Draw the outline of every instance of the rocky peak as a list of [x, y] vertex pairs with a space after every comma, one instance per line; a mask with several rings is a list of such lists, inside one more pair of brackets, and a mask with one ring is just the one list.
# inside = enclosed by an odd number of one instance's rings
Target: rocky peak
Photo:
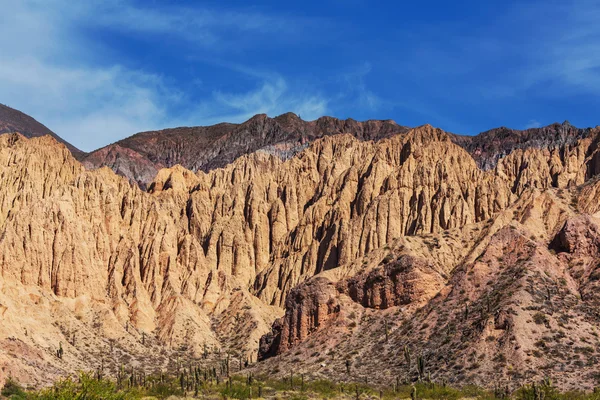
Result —
[[574, 145], [577, 141], [594, 135], [596, 131], [591, 128], [581, 129], [573, 126], [566, 120], [563, 124], [556, 123], [540, 128], [532, 128], [525, 130], [516, 130], [503, 127], [493, 129], [474, 136], [454, 136], [453, 140], [468, 151], [482, 169], [487, 170], [493, 169], [500, 159], [516, 150], [532, 148], [541, 149], [550, 149], [559, 148], [568, 145]]

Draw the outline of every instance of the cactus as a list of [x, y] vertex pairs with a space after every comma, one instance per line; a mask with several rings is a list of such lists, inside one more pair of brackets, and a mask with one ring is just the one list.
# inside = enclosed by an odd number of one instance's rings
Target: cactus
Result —
[[62, 359], [64, 351], [62, 346], [62, 342], [59, 342], [59, 348], [56, 353], [58, 358], [61, 359]]
[[125, 372], [123, 364], [121, 364], [117, 375], [117, 379], [119, 388], [122, 388], [123, 383], [123, 379], [125, 376]]
[[404, 347], [404, 357], [406, 362], [407, 368], [407, 372], [409, 380], [410, 378], [411, 360], [411, 356], [409, 347], [406, 344]]
[[532, 384], [533, 394], [534, 400], [540, 400], [540, 391], [535, 383]]
[[419, 380], [420, 381], [423, 379], [425, 370], [425, 362], [423, 357], [421, 356], [420, 355], [417, 359], [417, 366], [418, 370]]
[[389, 331], [387, 319], [384, 319], [384, 323], [385, 337], [385, 341], [388, 342], [389, 338]]

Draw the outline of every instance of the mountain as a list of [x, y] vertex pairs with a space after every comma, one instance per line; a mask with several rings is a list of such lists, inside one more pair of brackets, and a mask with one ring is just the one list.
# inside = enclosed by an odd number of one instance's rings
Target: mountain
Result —
[[[82, 161], [89, 170], [105, 166], [146, 189], [160, 169], [180, 165], [192, 171], [208, 171], [225, 166], [241, 156], [260, 150], [276, 155], [285, 160], [302, 150], [315, 140], [326, 136], [344, 133], [349, 134], [360, 140], [378, 140], [399, 134], [404, 134], [410, 129], [391, 120], [372, 120], [360, 122], [351, 119], [341, 120], [331, 117], [322, 117], [314, 121], [304, 121], [291, 112], [272, 118], [260, 113], [242, 124], [223, 123], [206, 127], [183, 127], [156, 131], [142, 132], [88, 154]], [[517, 149], [536, 148], [555, 148], [573, 144], [578, 140], [589, 136], [593, 128], [579, 129], [566, 122], [561, 124], [555, 123], [545, 127], [517, 130], [501, 127], [472, 136], [450, 135], [453, 141], [469, 152], [481, 169], [488, 170], [494, 168], [499, 159]]]
[[317, 139], [329, 135], [348, 133], [362, 140], [377, 140], [394, 134], [407, 132], [408, 128], [401, 126], [390, 120], [359, 122], [351, 119], [341, 120], [330, 117], [323, 117], [313, 121], [304, 121], [292, 113], [287, 113], [271, 119], [264, 114], [256, 115], [244, 123], [238, 124], [224, 123], [206, 127], [185, 127], [140, 133], [90, 153], [83, 161], [86, 167], [91, 169], [107, 166], [144, 188], [152, 181], [159, 169], [179, 165], [193, 171], [207, 171], [217, 168], [222, 168], [242, 155], [262, 150], [286, 159], [295, 154]]
[[[349, 382], [366, 379], [384, 385], [416, 378], [415, 358], [421, 356], [432, 379], [460, 384], [517, 385], [547, 376], [559, 387], [591, 390], [598, 380], [600, 241], [600, 127], [562, 136], [559, 127], [538, 131], [548, 135], [528, 144], [536, 131], [495, 131], [485, 140], [460, 137], [428, 125], [410, 129], [383, 122], [330, 121], [337, 130], [356, 129], [349, 134], [326, 134], [324, 119], [308, 123], [289, 115], [272, 119], [260, 115], [246, 124], [214, 127], [215, 151], [192, 153], [203, 147], [183, 146], [159, 163], [192, 162], [192, 154], [205, 154], [192, 171], [180, 165], [160, 169], [144, 190], [107, 167], [89, 170], [51, 136], [26, 138], [18, 134], [0, 135], [0, 357], [0, 382], [10, 376], [35, 387], [78, 370], [93, 370], [104, 364], [106, 374], [115, 374], [121, 365], [150, 373], [176, 369], [189, 363], [218, 368], [230, 354], [232, 364], [249, 372], [288, 375], [290, 371]], [[162, 148], [156, 132], [140, 142], [153, 149]], [[151, 163], [150, 154], [121, 146]], [[410, 366], [404, 361], [405, 345], [413, 360]], [[234, 156], [246, 145], [249, 153]]]
[[19, 111], [2, 104], [0, 104], [0, 134], [7, 133], [17, 132], [28, 138], [50, 135], [59, 142], [65, 144], [68, 149], [72, 152], [75, 157], [81, 157], [85, 154], [83, 152], [61, 138], [45, 126], [37, 121], [33, 118]]
[[556, 123], [540, 128], [532, 128], [525, 130], [516, 130], [502, 127], [483, 132], [474, 136], [454, 136], [454, 141], [470, 153], [480, 168], [487, 170], [493, 169], [499, 160], [503, 157], [518, 149], [536, 148], [540, 149], [549, 148], [559, 148], [568, 145], [574, 145], [579, 140], [588, 137], [594, 130], [590, 128], [581, 129], [573, 126], [566, 120], [563, 124]]

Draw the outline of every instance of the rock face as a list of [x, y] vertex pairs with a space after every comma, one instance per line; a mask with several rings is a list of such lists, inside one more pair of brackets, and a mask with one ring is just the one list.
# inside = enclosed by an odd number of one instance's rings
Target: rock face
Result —
[[[314, 122], [310, 139], [282, 158], [262, 146], [289, 131], [308, 135], [305, 122], [287, 114], [276, 121], [261, 117], [252, 122], [266, 135], [260, 151], [240, 156], [224, 167], [203, 171], [205, 164], [238, 156], [234, 145], [224, 157], [198, 156], [196, 172], [177, 164], [160, 170], [144, 191], [106, 167], [88, 170], [50, 136], [28, 139], [18, 134], [0, 135], [0, 343], [0, 381], [10, 373], [23, 381], [38, 385], [78, 369], [92, 369], [107, 353], [109, 372], [123, 362], [149, 370], [167, 369], [177, 357], [218, 363], [227, 351], [239, 356], [266, 359], [255, 368], [268, 368], [276, 354], [284, 366], [294, 349], [317, 348], [322, 355], [336, 345], [338, 357], [324, 368], [307, 354], [301, 361], [310, 372], [334, 378], [352, 352], [363, 358], [355, 368], [357, 376], [377, 375], [392, 382], [400, 372], [398, 349], [402, 343], [427, 354], [432, 374], [465, 383], [489, 384], [495, 372], [506, 378], [514, 366], [476, 357], [491, 353], [539, 368], [515, 377], [515, 382], [532, 377], [551, 361], [567, 372], [556, 380], [566, 388], [575, 383], [575, 359], [560, 364], [528, 338], [542, 339], [571, 318], [584, 327], [571, 333], [581, 343], [594, 343], [597, 261], [594, 251], [598, 185], [592, 176], [598, 157], [598, 130], [589, 130], [584, 138], [553, 148], [519, 148], [497, 161], [495, 168], [484, 172], [453, 135], [427, 125], [393, 135], [396, 125], [322, 119]], [[171, 156], [133, 170], [127, 161], [119, 165], [138, 177], [148, 177], [153, 164], [195, 159], [185, 146]], [[212, 139], [241, 144], [241, 126], [224, 126], [229, 133]], [[124, 151], [145, 161], [150, 155], [125, 146], [110, 157], [118, 164]], [[549, 326], [532, 328], [527, 321], [535, 317], [534, 309], [545, 313]], [[375, 360], [363, 359], [370, 353], [390, 362], [384, 373]], [[354, 130], [352, 134], [326, 135], [333, 127]], [[592, 385], [592, 367], [584, 370], [585, 385]], [[61, 342], [67, 355], [58, 360], [54, 353]], [[587, 245], [578, 248], [579, 237], [590, 237]], [[582, 213], [590, 214], [584, 222], [574, 220]]]
[[465, 148], [472, 156], [480, 168], [487, 170], [493, 169], [501, 158], [518, 149], [534, 148], [539, 149], [557, 149], [576, 144], [578, 140], [589, 137], [593, 130], [589, 128], [585, 129], [576, 128], [566, 121], [561, 124], [555, 123], [545, 127], [522, 130], [516, 130], [502, 127], [483, 132], [475, 136], [454, 136], [455, 142]]
[[444, 285], [445, 281], [433, 264], [427, 260], [404, 254], [394, 261], [385, 262], [383, 266], [372, 270], [367, 273], [361, 273], [347, 280], [338, 283], [338, 291], [347, 295], [354, 301], [366, 308], [385, 309], [396, 306], [409, 305], [436, 294]]

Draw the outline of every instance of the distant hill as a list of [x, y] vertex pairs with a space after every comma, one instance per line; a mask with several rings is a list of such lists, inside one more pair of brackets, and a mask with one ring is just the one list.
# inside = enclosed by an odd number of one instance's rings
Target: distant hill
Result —
[[2, 104], [0, 104], [0, 134], [5, 133], [19, 132], [24, 136], [28, 138], [50, 135], [60, 142], [66, 145], [67, 147], [76, 158], [82, 157], [85, 153], [80, 150], [60, 137], [45, 126], [30, 116], [22, 112]]

